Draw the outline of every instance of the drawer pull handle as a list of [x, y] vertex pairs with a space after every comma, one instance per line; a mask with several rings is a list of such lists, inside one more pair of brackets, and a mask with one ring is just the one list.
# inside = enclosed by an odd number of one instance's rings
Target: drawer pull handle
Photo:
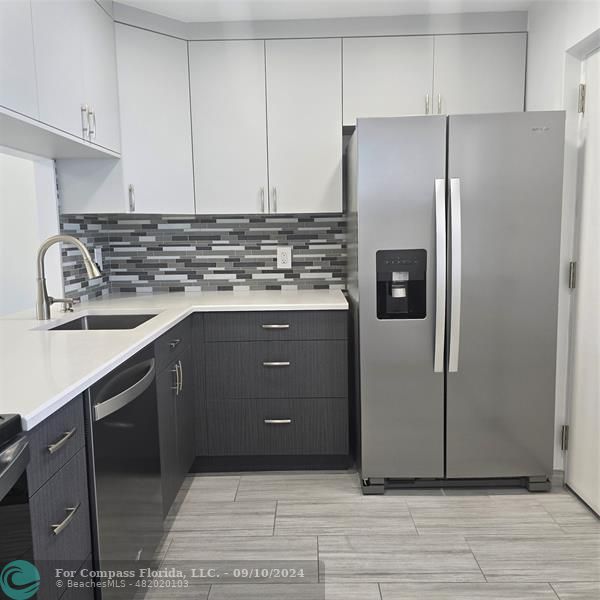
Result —
[[292, 419], [265, 419], [264, 422], [265, 424], [282, 425], [286, 424], [290, 424], [292, 423]]
[[54, 454], [63, 447], [66, 443], [76, 432], [77, 428], [76, 427], [66, 432], [65, 431], [61, 438], [54, 443], [50, 444], [47, 449], [50, 454]]
[[174, 339], [169, 342], [169, 347], [171, 350], [176, 348], [177, 346], [181, 341], [181, 339]]
[[67, 508], [65, 509], [68, 514], [64, 520], [59, 524], [51, 525], [52, 531], [54, 535], [58, 536], [70, 523], [79, 509], [82, 503], [78, 503], [76, 506]]
[[291, 363], [288, 361], [265, 361], [262, 363], [264, 367], [289, 367]]
[[290, 328], [290, 324], [263, 324], [260, 326], [264, 329], [271, 330], [288, 329]]

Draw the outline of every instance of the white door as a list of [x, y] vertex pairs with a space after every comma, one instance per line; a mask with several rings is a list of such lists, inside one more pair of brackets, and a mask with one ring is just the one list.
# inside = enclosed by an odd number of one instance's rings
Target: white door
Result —
[[121, 120], [121, 148], [124, 184], [127, 194], [130, 189], [131, 210], [140, 213], [187, 214], [194, 213], [194, 201], [188, 68], [187, 42], [178, 39], [125, 25], [116, 24], [118, 78]]
[[119, 113], [115, 43], [114, 23], [111, 17], [93, 0], [87, 0], [81, 4], [82, 14], [82, 51], [84, 67], [84, 90], [86, 101], [93, 112], [94, 129], [91, 135], [91, 141], [102, 146], [118, 152], [120, 147]]
[[0, 105], [20, 113], [34, 118], [38, 117], [37, 93], [30, 2], [23, 0], [5, 0], [0, 3]]
[[66, 0], [59, 0], [51, 2], [44, 0], [32, 0], [32, 15], [39, 108], [39, 117], [42, 122], [79, 137], [84, 137], [81, 106], [86, 103], [83, 80], [83, 63], [81, 49], [81, 8], [79, 3]]
[[343, 40], [343, 97], [344, 125], [355, 125], [357, 117], [389, 117], [405, 115], [427, 114], [431, 109], [433, 69], [433, 48], [434, 44], [432, 36], [408, 36], [402, 37], [347, 38]]
[[445, 35], [435, 36], [434, 49], [434, 112], [444, 114], [482, 113], [523, 111], [525, 96], [526, 33], [508, 33], [503, 34]]
[[566, 482], [590, 507], [600, 514], [600, 171], [598, 167], [600, 163], [600, 50], [584, 61], [586, 92], [585, 111], [581, 119], [581, 134], [579, 152], [579, 168], [577, 224], [578, 231], [577, 266], [577, 279], [573, 297], [574, 304], [571, 361], [571, 389], [569, 409], [569, 443], [567, 458]]
[[341, 39], [336, 39], [266, 40], [267, 124], [268, 131], [269, 199], [271, 212], [295, 213], [342, 212], [342, 124], [341, 77]]
[[265, 74], [264, 41], [244, 41], [190, 42], [190, 75], [196, 202], [196, 212], [203, 214], [247, 214], [268, 212]]

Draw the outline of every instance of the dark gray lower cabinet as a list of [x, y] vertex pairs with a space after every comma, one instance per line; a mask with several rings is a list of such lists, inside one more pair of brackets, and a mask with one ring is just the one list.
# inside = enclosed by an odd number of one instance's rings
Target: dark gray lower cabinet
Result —
[[[288, 466], [292, 457], [299, 457], [298, 464], [307, 464], [307, 457], [313, 456], [320, 465], [327, 464], [327, 457], [343, 457], [349, 455], [347, 311], [268, 311], [270, 312], [210, 313], [197, 316], [204, 326], [196, 325], [196, 331], [204, 331], [204, 360], [197, 363], [197, 415], [203, 414], [206, 422], [206, 455], [213, 458], [244, 457], [243, 464], [248, 465], [248, 457], [281, 457]], [[277, 465], [277, 460], [270, 460], [269, 465]], [[228, 460], [223, 464], [234, 464]]]
[[[186, 344], [178, 346], [170, 357], [170, 361], [159, 372], [156, 379], [158, 409], [161, 462], [161, 473], [164, 515], [168, 513], [183, 482], [196, 456], [195, 443], [194, 376], [192, 348], [188, 339]], [[163, 338], [171, 339], [173, 335], [170, 331], [156, 341], [154, 347], [165, 346]], [[184, 325], [189, 331], [189, 323]]]

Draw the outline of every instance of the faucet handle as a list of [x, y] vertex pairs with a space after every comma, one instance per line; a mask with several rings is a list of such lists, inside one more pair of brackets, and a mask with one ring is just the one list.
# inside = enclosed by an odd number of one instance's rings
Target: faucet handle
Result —
[[69, 298], [57, 298], [49, 297], [50, 304], [58, 303], [62, 303], [64, 305], [62, 311], [63, 312], [73, 312], [73, 305], [80, 301], [75, 299]]

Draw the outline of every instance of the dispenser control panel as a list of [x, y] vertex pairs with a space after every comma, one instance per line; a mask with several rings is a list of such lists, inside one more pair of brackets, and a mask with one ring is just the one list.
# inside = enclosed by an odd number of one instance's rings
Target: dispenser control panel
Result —
[[376, 252], [376, 270], [377, 318], [382, 319], [422, 319], [426, 317], [426, 287], [427, 253], [425, 249], [408, 249], [406, 250], [380, 250]]

